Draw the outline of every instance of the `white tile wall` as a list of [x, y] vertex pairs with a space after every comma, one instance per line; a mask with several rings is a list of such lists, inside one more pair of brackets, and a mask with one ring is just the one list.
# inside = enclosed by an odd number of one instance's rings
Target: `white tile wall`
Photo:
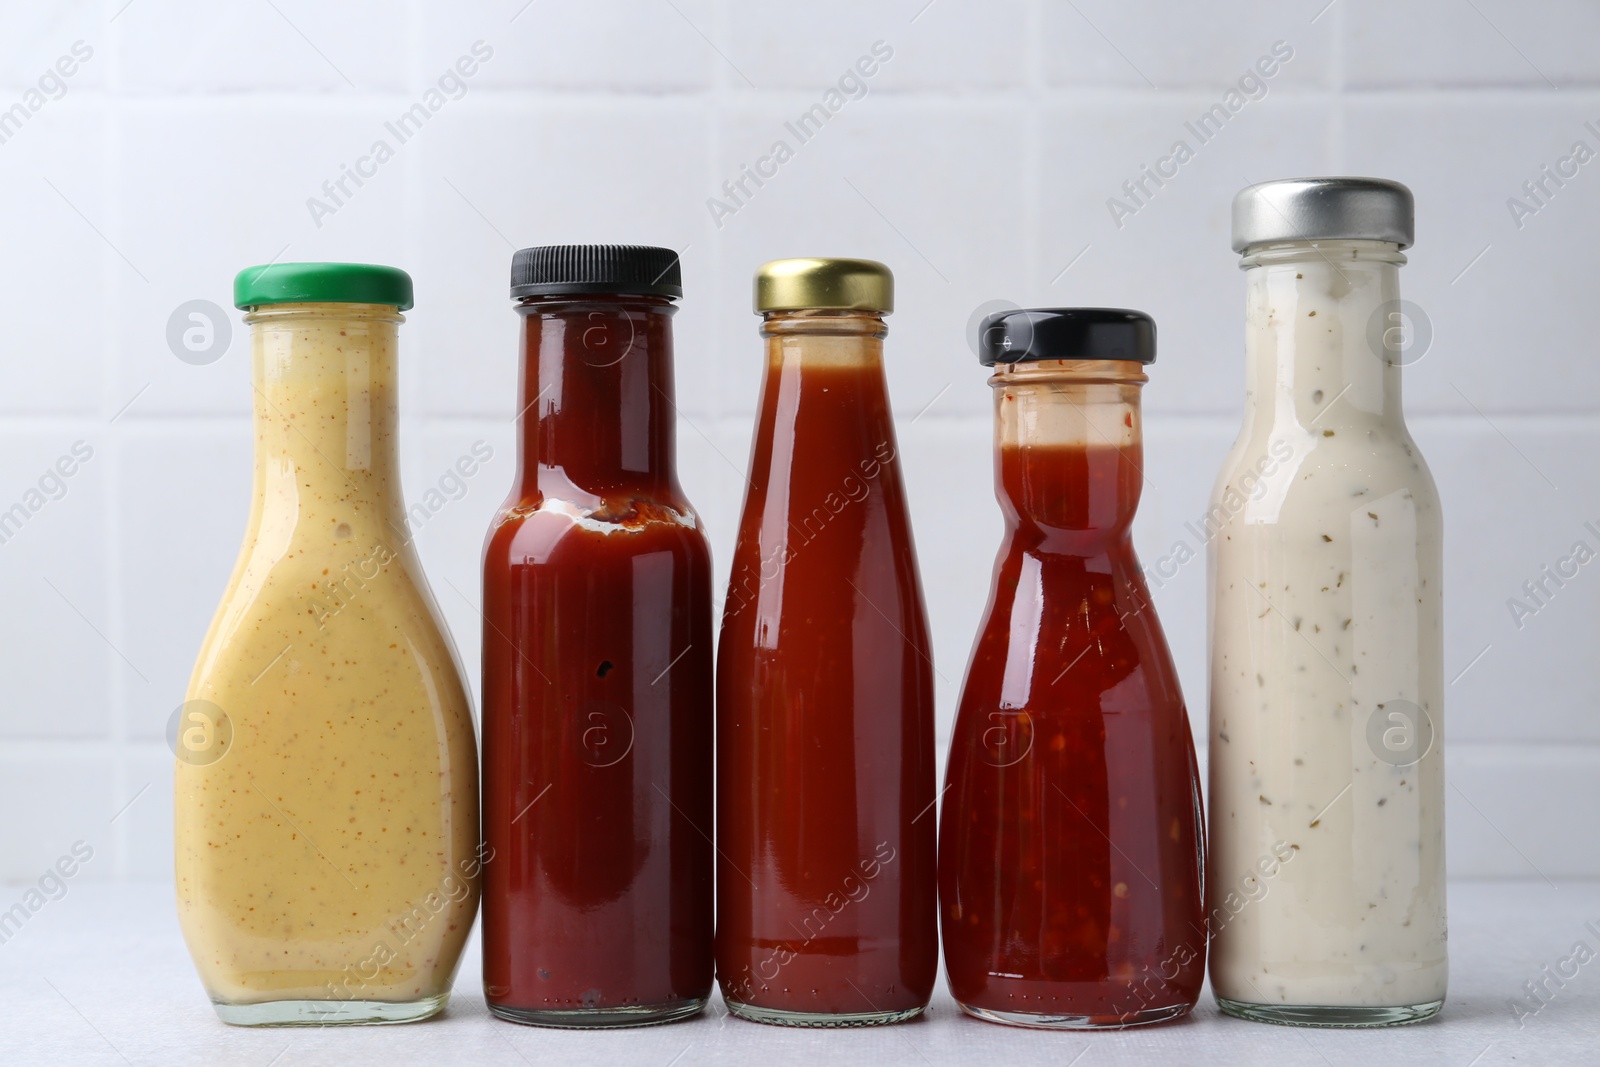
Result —
[[[1600, 876], [1600, 845], [1551, 813], [1600, 806], [1600, 573], [1586, 570], [1519, 630], [1505, 601], [1600, 517], [1600, 373], [1586, 316], [1594, 302], [1600, 163], [1588, 164], [1519, 229], [1505, 201], [1600, 123], [1600, 65], [1592, 4], [1230, 0], [1201, 6], [1103, 0], [898, 0], [785, 5], [714, 0], [487, 0], [216, 5], [190, 0], [83, 0], [7, 7], [0, 17], [0, 112], [82, 40], [94, 54], [0, 146], [6, 355], [0, 362], [0, 506], [18, 498], [77, 439], [96, 456], [0, 553], [0, 641], [7, 682], [0, 727], [0, 879], [29, 880], [80, 837], [97, 847], [89, 878], [164, 877], [170, 868], [170, 785], [162, 733], [236, 552], [249, 496], [248, 366], [242, 324], [218, 363], [191, 367], [167, 350], [164, 325], [175, 307], [198, 297], [226, 306], [235, 270], [270, 258], [374, 260], [407, 266], [418, 280], [419, 306], [405, 330], [405, 483], [416, 496], [479, 438], [497, 455], [421, 532], [418, 543], [466, 664], [479, 652], [477, 560], [483, 531], [511, 476], [516, 324], [503, 289], [513, 247], [554, 241], [646, 241], [684, 248], [688, 295], [678, 319], [681, 478], [710, 524], [720, 570], [740, 508], [759, 361], [748, 276], [762, 259], [799, 254], [875, 255], [897, 269], [901, 306], [891, 321], [890, 368], [939, 663], [941, 731], [947, 730], [1001, 527], [989, 487], [989, 394], [963, 333], [981, 302], [1122, 304], [1157, 315], [1163, 350], [1147, 392], [1149, 478], [1136, 540], [1148, 559], [1164, 553], [1202, 504], [1239, 419], [1241, 282], [1226, 241], [1229, 197], [1246, 182], [1300, 173], [1374, 173], [1406, 180], [1419, 194], [1419, 239], [1403, 284], [1434, 322], [1434, 351], [1408, 375], [1414, 429], [1438, 476], [1448, 514], [1450, 720], [1452, 869], [1479, 877]], [[1146, 206], [1116, 227], [1105, 203], [1280, 40], [1294, 57]], [[865, 87], [737, 213], [715, 225], [705, 203], [880, 40], [894, 50]], [[318, 227], [305, 203], [479, 40], [493, 53], [380, 173]], [[1204, 718], [1204, 571], [1193, 563], [1156, 594], [1196, 720]]]
[[1546, 89], [1596, 85], [1600, 80], [1600, 58], [1588, 44], [1600, 28], [1600, 10], [1580, 0], [1542, 0], [1533, 4], [1510, 0], [1475, 0], [1469, 5], [1447, 0], [1408, 0], [1404, 5], [1375, 0], [1349, 0], [1345, 82], [1361, 88], [1435, 86], [1461, 87], [1508, 86]]

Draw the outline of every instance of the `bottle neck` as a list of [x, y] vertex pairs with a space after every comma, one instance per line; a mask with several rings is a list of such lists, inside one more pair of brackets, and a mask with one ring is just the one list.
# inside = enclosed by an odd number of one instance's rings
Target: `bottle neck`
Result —
[[802, 360], [807, 367], [876, 368], [881, 372], [883, 341], [889, 331], [882, 316], [873, 312], [825, 309], [766, 312], [759, 331], [765, 339], [769, 371], [780, 370], [787, 364], [797, 367]]
[[1246, 307], [1247, 417], [1308, 431], [1383, 421], [1401, 422], [1401, 365], [1407, 358], [1407, 331], [1410, 327], [1399, 300], [1398, 269], [1406, 260], [1395, 244], [1365, 240], [1292, 242], [1252, 249], [1240, 262], [1246, 273]]
[[1110, 542], [1126, 541], [1139, 502], [1143, 479], [1141, 388], [1147, 379], [1140, 363], [1120, 360], [1094, 361], [1050, 360], [998, 365], [990, 382], [995, 398], [995, 444], [997, 497], [1010, 526], [1038, 550], [1081, 554], [1105, 549]]
[[675, 473], [675, 419], [671, 318], [677, 308], [665, 297], [592, 294], [526, 298], [517, 309], [522, 318], [523, 363], [518, 423], [520, 454], [519, 481], [524, 491], [599, 507], [618, 495], [646, 495], [663, 498], [679, 496]]
[[404, 521], [397, 462], [397, 328], [404, 318], [394, 306], [305, 302], [261, 307], [247, 315], [252, 345], [257, 497], [269, 510], [280, 503], [300, 512], [306, 494], [349, 513], [404, 532]]
[[757, 427], [755, 477], [760, 478], [767, 464], [805, 482], [813, 476], [822, 480], [815, 489], [842, 483], [866, 457], [878, 456], [869, 466], [876, 471], [897, 453], [883, 361], [883, 341], [888, 329], [881, 315], [872, 312], [828, 309], [766, 312], [760, 330], [765, 340], [766, 368]]

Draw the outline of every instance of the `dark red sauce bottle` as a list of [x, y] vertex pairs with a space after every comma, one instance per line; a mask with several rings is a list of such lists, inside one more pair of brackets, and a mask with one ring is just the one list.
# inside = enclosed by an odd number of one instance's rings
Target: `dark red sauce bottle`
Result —
[[491, 1011], [516, 1022], [571, 1027], [631, 1026], [687, 1018], [705, 1006], [712, 979], [712, 606], [709, 545], [700, 522], [676, 481], [671, 320], [682, 287], [676, 252], [640, 246], [556, 246], [519, 251], [513, 260], [512, 290], [523, 325], [517, 484], [495, 519], [485, 544], [483, 668], [484, 984]]
[[1175, 669], [1131, 543], [1130, 530], [1144, 480], [1139, 393], [1155, 353], [1155, 324], [1141, 313], [1107, 308], [1003, 312], [984, 323], [981, 359], [995, 368], [997, 494], [1008, 525], [989, 602], [964, 685], [952, 740], [940, 832], [940, 909], [947, 975], [952, 995], [968, 1013], [987, 1020], [1029, 1026], [1071, 1028], [1123, 1027], [1177, 1018], [1192, 1009], [1202, 985], [1207, 943], [1202, 894], [1203, 827], [1193, 740]]
[[718, 976], [730, 1012], [746, 1019], [795, 1026], [854, 1026], [901, 1021], [919, 1014], [929, 1001], [937, 965], [933, 674], [927, 627], [882, 360], [883, 315], [892, 308], [892, 277], [884, 265], [864, 260], [812, 259], [769, 262], [756, 275], [756, 309], [764, 315], [766, 365], [747, 490], [720, 635], [718, 666]]

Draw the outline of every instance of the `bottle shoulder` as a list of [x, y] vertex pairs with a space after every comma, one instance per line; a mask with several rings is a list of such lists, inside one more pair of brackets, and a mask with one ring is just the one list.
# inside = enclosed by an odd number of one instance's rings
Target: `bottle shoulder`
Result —
[[1024, 667], [1040, 697], [1054, 693], [1057, 700], [1070, 700], [1084, 685], [1105, 690], [1136, 671], [1149, 682], [1154, 674], [1175, 685], [1175, 672], [1148, 585], [1144, 580], [1130, 542], [1124, 540], [1110, 551], [1089, 555], [1035, 552], [1012, 544], [1002, 549], [995, 568], [991, 594], [979, 627], [968, 675], [967, 692], [996, 689], [1015, 672], [1014, 663]]
[[520, 565], [556, 563], [567, 553], [593, 560], [603, 556], [630, 557], [652, 552], [671, 552], [709, 555], [709, 542], [700, 516], [685, 500], [666, 501], [637, 497], [620, 498], [594, 504], [547, 496], [536, 501], [512, 500], [503, 505], [490, 524], [485, 547], [485, 564], [514, 560]]
[[314, 675], [337, 668], [340, 681], [352, 688], [409, 694], [419, 700], [465, 707], [466, 698], [456, 651], [410, 542], [379, 543], [346, 551], [342, 545], [317, 550], [295, 544], [278, 553], [258, 540], [225, 590], [198, 659], [191, 689], [200, 695], [232, 693], [241, 699], [267, 692], [255, 682], [272, 678], [273, 672]]
[[1403, 498], [1417, 515], [1436, 521], [1441, 508], [1437, 487], [1427, 462], [1402, 423], [1357, 423], [1326, 426], [1247, 426], [1226, 457], [1210, 496], [1210, 510], [1213, 515], [1221, 508], [1227, 519], [1239, 515], [1252, 524], [1291, 521], [1302, 515], [1322, 520], [1330, 514], [1356, 510], [1380, 499]]

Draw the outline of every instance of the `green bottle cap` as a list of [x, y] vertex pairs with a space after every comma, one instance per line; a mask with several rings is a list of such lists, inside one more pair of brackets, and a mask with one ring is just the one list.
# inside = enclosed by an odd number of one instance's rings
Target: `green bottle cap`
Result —
[[276, 263], [246, 268], [237, 274], [234, 281], [234, 303], [240, 309], [284, 303], [360, 303], [392, 305], [403, 312], [414, 307], [412, 278], [404, 271], [390, 266], [350, 263]]

